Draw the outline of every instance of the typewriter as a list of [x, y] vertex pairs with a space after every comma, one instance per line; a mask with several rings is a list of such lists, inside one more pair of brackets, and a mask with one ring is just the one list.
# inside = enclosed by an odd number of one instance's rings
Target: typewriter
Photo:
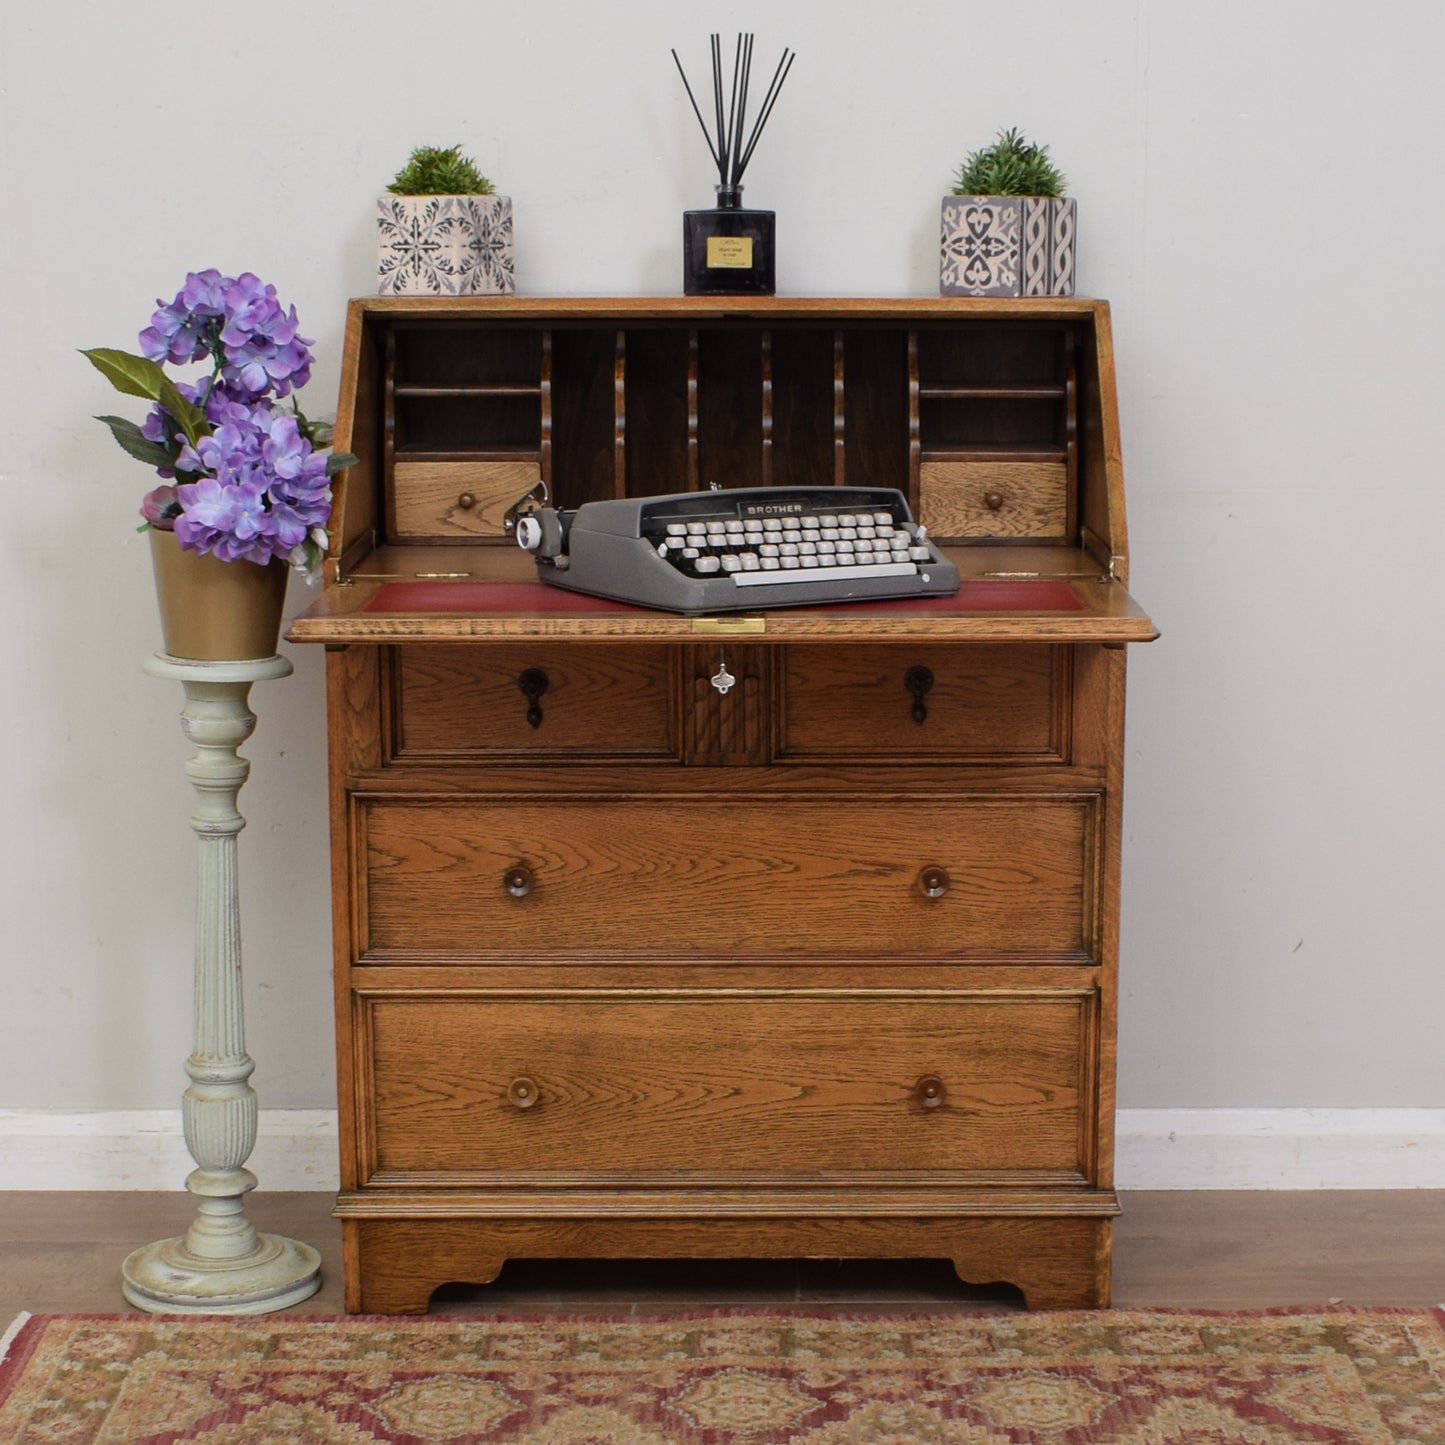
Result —
[[903, 493], [893, 489], [832, 486], [778, 487], [697, 492], [588, 502], [568, 511], [550, 507], [544, 486], [525, 494], [509, 511], [504, 524], [522, 548], [535, 556], [540, 579], [564, 589], [691, 615], [852, 601], [954, 594], [960, 576], [911, 516]]

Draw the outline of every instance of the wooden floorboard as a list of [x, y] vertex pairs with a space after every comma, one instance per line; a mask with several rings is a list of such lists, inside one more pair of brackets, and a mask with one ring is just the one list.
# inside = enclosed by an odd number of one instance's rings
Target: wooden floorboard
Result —
[[[1326, 1304], [1421, 1306], [1445, 1302], [1445, 1191], [1128, 1193], [1116, 1228], [1114, 1305], [1239, 1308]], [[433, 1300], [435, 1312], [655, 1309], [783, 1304], [842, 1309], [1017, 1308], [1016, 1291], [962, 1285], [942, 1261], [809, 1261], [514, 1262], [487, 1288], [448, 1287]], [[0, 1329], [19, 1312], [113, 1312], [127, 1309], [119, 1290], [119, 1265], [131, 1248], [184, 1231], [194, 1212], [185, 1194], [0, 1192]], [[292, 1313], [333, 1314], [342, 1312], [339, 1228], [329, 1215], [333, 1197], [322, 1193], [256, 1194], [247, 1207], [256, 1227], [302, 1239], [319, 1249], [323, 1262], [323, 1289]]]

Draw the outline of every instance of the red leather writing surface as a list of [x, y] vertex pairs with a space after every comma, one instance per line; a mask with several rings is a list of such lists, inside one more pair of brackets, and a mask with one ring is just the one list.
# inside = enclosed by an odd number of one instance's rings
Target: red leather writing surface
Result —
[[[364, 605], [367, 612], [425, 613], [453, 614], [642, 612], [649, 609], [552, 587], [540, 582], [389, 581]], [[1077, 611], [1082, 606], [1066, 581], [1043, 580], [965, 581], [953, 596], [820, 604], [824, 610], [851, 614], [894, 611], [948, 612], [1041, 611]]]

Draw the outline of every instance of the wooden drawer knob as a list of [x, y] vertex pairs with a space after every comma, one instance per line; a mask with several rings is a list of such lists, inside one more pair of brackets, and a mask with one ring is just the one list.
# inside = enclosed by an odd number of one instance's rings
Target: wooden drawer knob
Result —
[[503, 881], [506, 891], [514, 897], [521, 898], [529, 895], [535, 885], [535, 878], [531, 870], [523, 864], [516, 864], [505, 872]]
[[518, 1109], [524, 1110], [532, 1108], [539, 1102], [540, 1092], [535, 1080], [527, 1076], [518, 1076], [508, 1085], [507, 1094], [509, 1102]]
[[468, 491], [460, 494], [457, 500], [457, 506], [463, 510], [470, 510], [474, 508], [476, 504], [476, 496]]
[[999, 511], [1003, 507], [1005, 499], [1002, 493], [995, 491], [990, 491], [984, 494], [984, 504], [991, 511]]
[[945, 1102], [946, 1091], [944, 1083], [938, 1075], [926, 1074], [918, 1079], [913, 1092], [914, 1099], [922, 1108], [931, 1109], [941, 1106]]
[[948, 892], [952, 882], [944, 868], [934, 865], [923, 868], [918, 877], [918, 886], [927, 898], [939, 898]]

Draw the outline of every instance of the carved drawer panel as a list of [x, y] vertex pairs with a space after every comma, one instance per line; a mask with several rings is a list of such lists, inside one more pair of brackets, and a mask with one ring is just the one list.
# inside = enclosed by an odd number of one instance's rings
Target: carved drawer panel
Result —
[[788, 799], [687, 794], [670, 799], [488, 797], [426, 800], [379, 796], [360, 800], [355, 822], [359, 939], [364, 954], [426, 953], [457, 956], [571, 953], [628, 957], [732, 954], [1081, 958], [1093, 953], [1097, 811], [1093, 795], [977, 797], [940, 804], [924, 799]]
[[1070, 675], [1069, 649], [1039, 645], [956, 645], [927, 643], [878, 646], [790, 645], [785, 651], [777, 761], [796, 761], [1038, 763], [1060, 762], [1067, 758]]
[[364, 1173], [385, 1179], [427, 1174], [459, 1180], [653, 1178], [677, 1184], [730, 1179], [758, 1185], [795, 1178], [801, 1160], [810, 1179], [942, 1177], [961, 1182], [1079, 1183], [1089, 1171], [1087, 1128], [1095, 1084], [1087, 1069], [1097, 1012], [1095, 992], [1058, 989], [1034, 993], [861, 991], [849, 994], [697, 992], [533, 995], [365, 996], [358, 1002], [358, 1026], [369, 1040]]
[[473, 648], [442, 645], [413, 645], [392, 650], [392, 758], [398, 761], [530, 760], [675, 758], [669, 727], [668, 653], [664, 648], [644, 646], [549, 647], [543, 642]]

